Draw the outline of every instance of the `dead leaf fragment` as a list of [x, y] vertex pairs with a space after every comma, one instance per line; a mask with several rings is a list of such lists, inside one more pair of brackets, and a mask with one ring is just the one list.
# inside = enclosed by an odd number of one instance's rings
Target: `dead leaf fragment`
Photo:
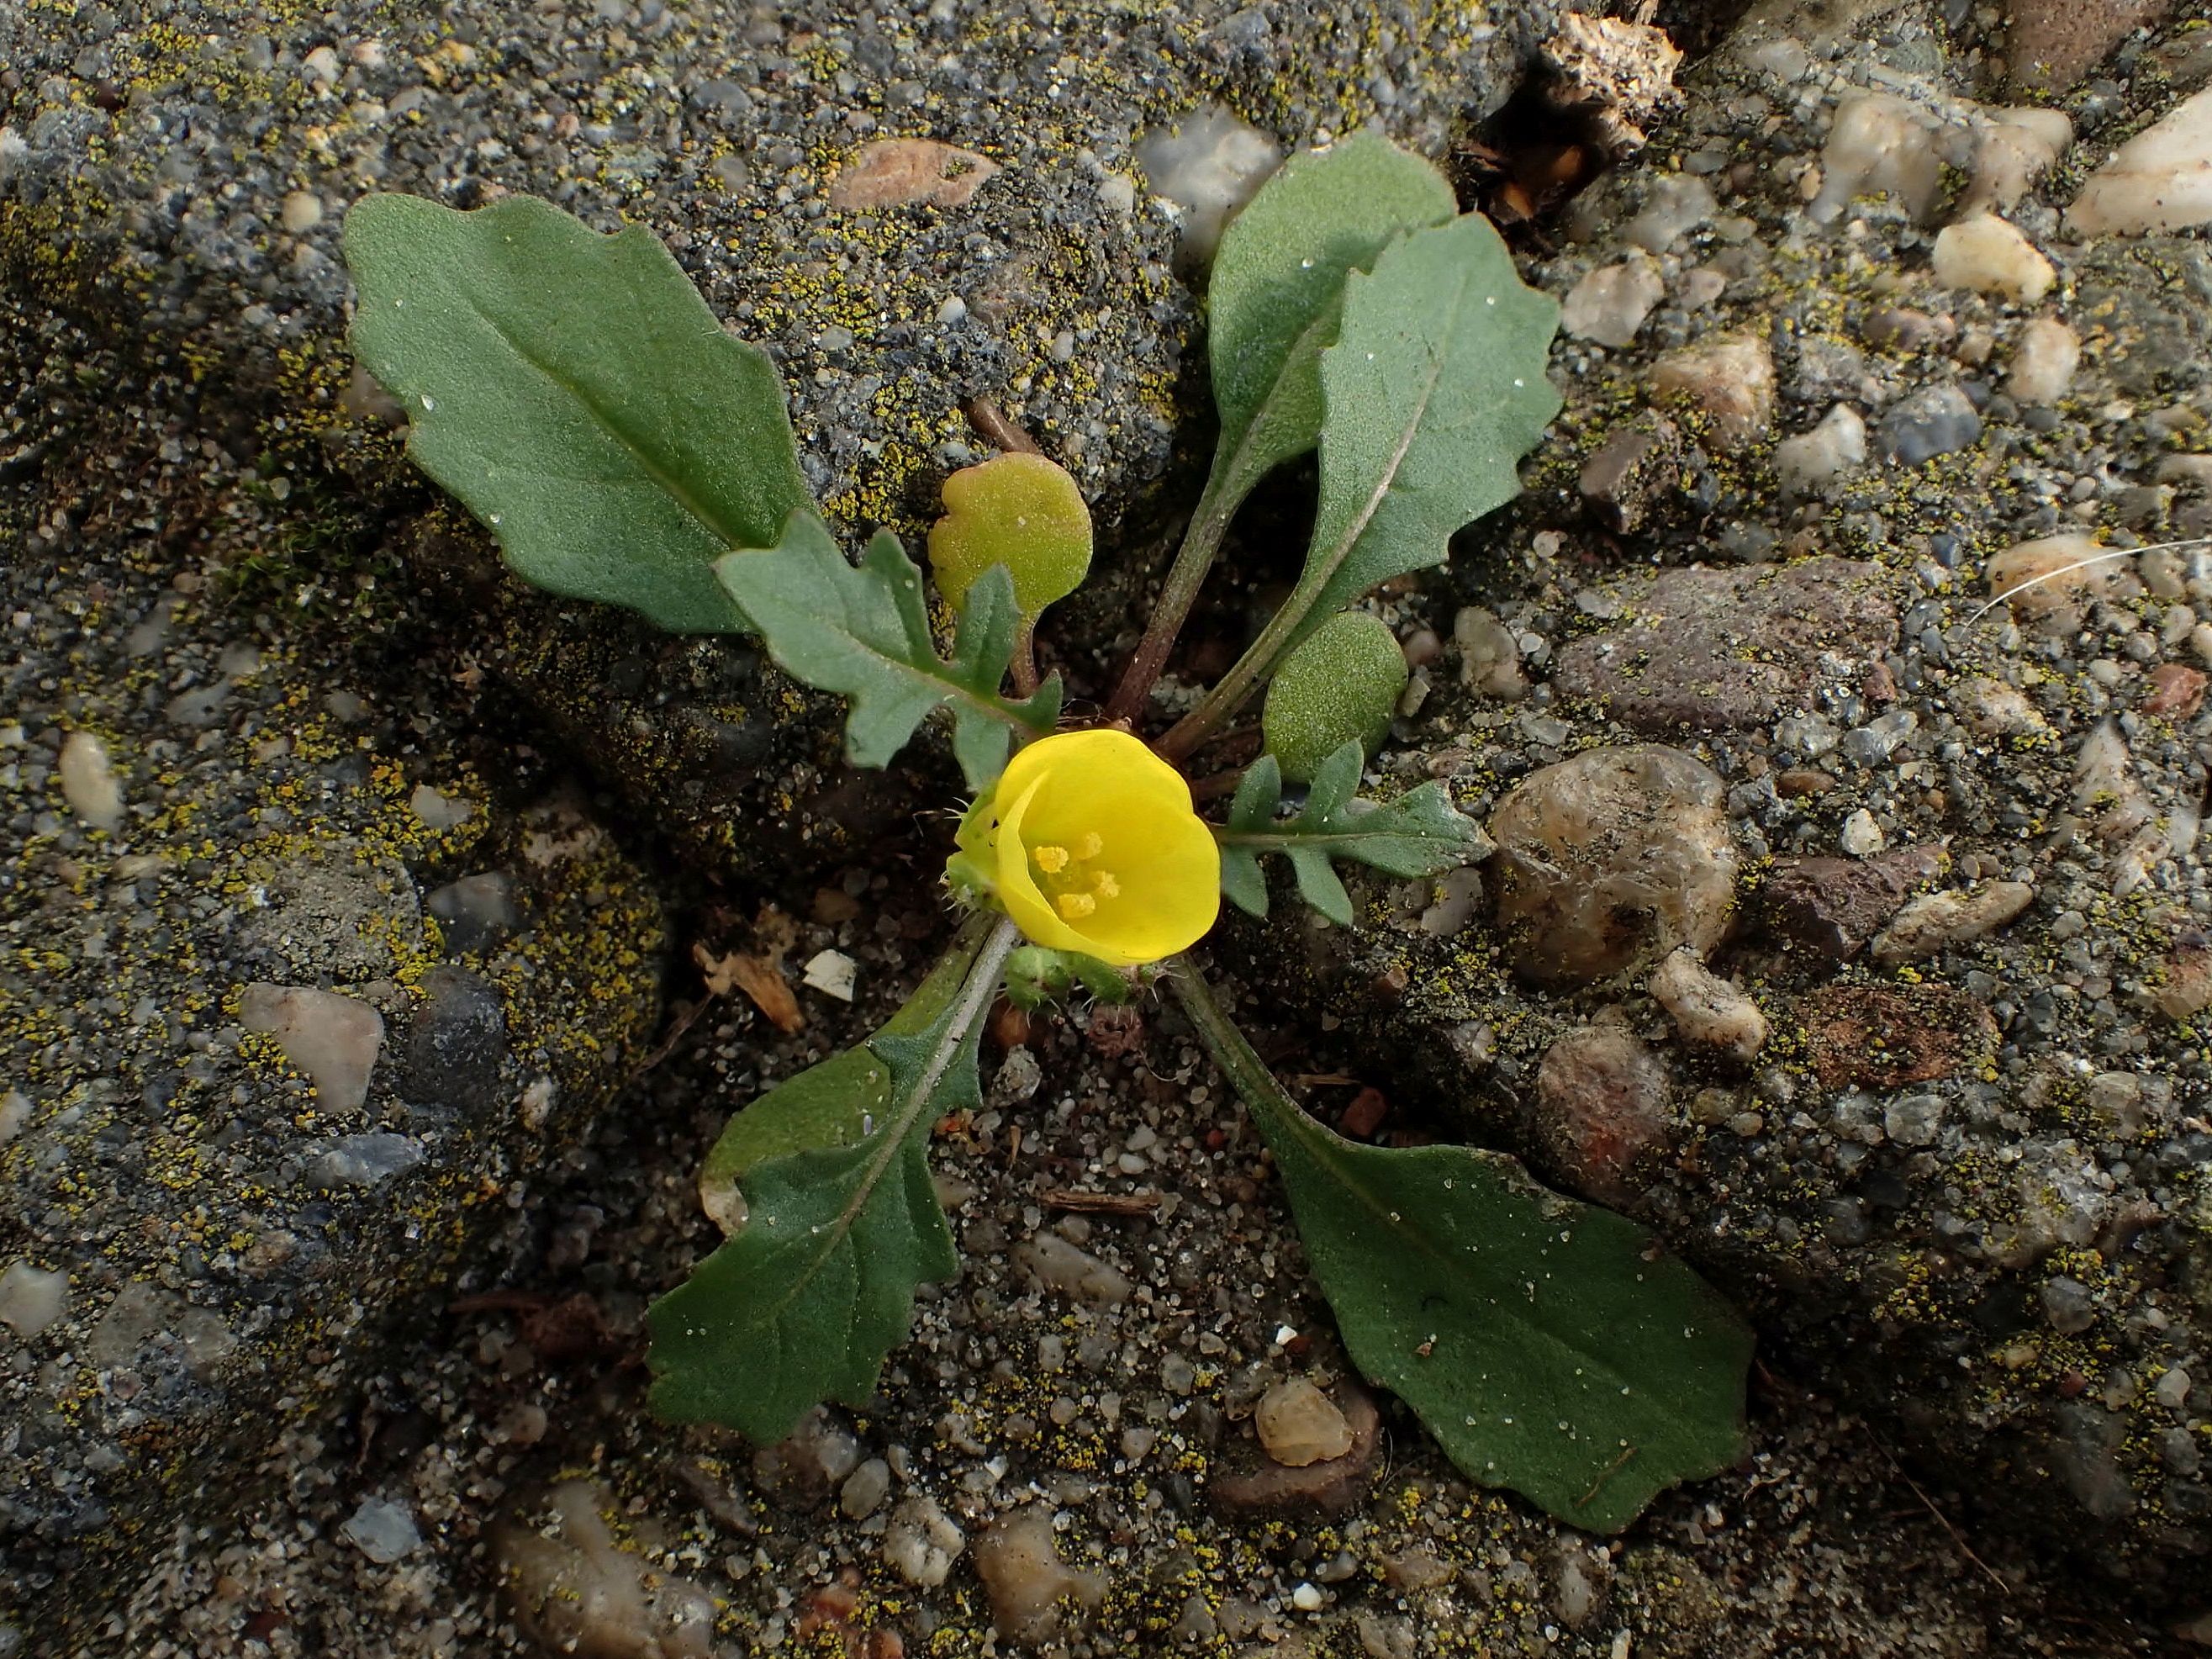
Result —
[[1000, 166], [980, 154], [932, 139], [886, 139], [865, 144], [830, 185], [828, 199], [831, 207], [842, 210], [867, 211], [919, 203], [949, 208], [964, 207]]
[[779, 951], [775, 959], [735, 951], [720, 955], [695, 942], [692, 952], [711, 992], [726, 996], [733, 989], [741, 989], [767, 1018], [787, 1035], [798, 1032], [806, 1021], [781, 968]]

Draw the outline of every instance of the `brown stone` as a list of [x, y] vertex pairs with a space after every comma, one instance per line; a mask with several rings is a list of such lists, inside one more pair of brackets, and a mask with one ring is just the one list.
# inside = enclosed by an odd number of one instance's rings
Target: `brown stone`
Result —
[[1577, 486], [1588, 512], [1616, 532], [1635, 532], [1659, 514], [1681, 484], [1687, 447], [1676, 425], [1665, 416], [1648, 411], [1620, 424], [1584, 465]]
[[830, 207], [845, 210], [866, 211], [921, 203], [948, 208], [964, 207], [988, 179], [1000, 170], [998, 164], [977, 153], [929, 139], [884, 139], [865, 145], [832, 181], [828, 193]]
[[2168, 663], [2154, 669], [2148, 677], [2148, 690], [2142, 706], [2144, 713], [2179, 720], [2193, 718], [2203, 706], [2208, 679], [2204, 672], [2182, 664]]
[[1632, 1034], [1617, 1027], [1592, 1025], [1568, 1032], [1548, 1048], [1539, 1068], [1535, 1130], [1556, 1175], [1581, 1194], [1601, 1203], [1620, 1205], [1633, 1194], [1636, 1166], [1663, 1142], [1669, 1118], [1669, 1077], [1664, 1063]]
[[1559, 653], [1553, 682], [1561, 696], [1597, 701], [1613, 717], [1639, 730], [1729, 730], [1762, 725], [1791, 708], [1808, 706], [1823, 681], [1855, 685], [1866, 663], [1894, 643], [1898, 626], [1895, 608], [1879, 586], [1880, 571], [1871, 563], [1824, 556], [1786, 563], [1728, 568], [1670, 568], [1625, 580], [1616, 591], [1631, 619], [1624, 625], [1572, 641]]
[[1954, 988], [1938, 984], [1907, 985], [1832, 985], [1809, 994], [1798, 1006], [1809, 1060], [1821, 1083], [1831, 1088], [1850, 1085], [1887, 1089], [1949, 1077], [1985, 1063], [1997, 1035], [1995, 1019], [1986, 1006]]
[[1778, 939], [1803, 946], [1827, 958], [1843, 962], [1860, 951], [1881, 930], [1917, 885], [1938, 873], [1942, 861], [1939, 848], [1912, 845], [1865, 860], [1826, 856], [1778, 857], [1759, 896], [1758, 912], [1764, 931]]

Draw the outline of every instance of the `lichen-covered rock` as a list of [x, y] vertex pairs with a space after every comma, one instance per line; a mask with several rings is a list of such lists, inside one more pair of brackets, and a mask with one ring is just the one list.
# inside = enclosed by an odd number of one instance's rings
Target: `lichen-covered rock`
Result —
[[[325, 566], [337, 613], [273, 617], [257, 605], [242, 550], [280, 534], [245, 468], [211, 439], [186, 452], [129, 384], [106, 384], [104, 412], [67, 386], [115, 367], [76, 336], [16, 314], [0, 321], [7, 414], [34, 399], [61, 441], [38, 484], [0, 503], [0, 605], [13, 617], [0, 749], [0, 1066], [9, 1102], [0, 1156], [0, 1626], [34, 1608], [41, 1635], [88, 1628], [136, 1552], [212, 1508], [228, 1513], [273, 1436], [325, 1423], [424, 1295], [467, 1273], [479, 1222], [569, 1146], [633, 1062], [658, 1011], [661, 902], [625, 850], [451, 678], [463, 660], [398, 581], [376, 590]], [[425, 894], [496, 884], [505, 925], [447, 933]], [[67, 766], [96, 736], [112, 812]], [[185, 527], [212, 520], [224, 531], [202, 548]]]
[[[990, 453], [961, 410], [964, 398], [989, 398], [1076, 476], [1120, 559], [1045, 629], [1078, 696], [1098, 691], [1153, 558], [1145, 524], [1180, 507], [1158, 488], [1200, 441], [1181, 423], [1197, 308], [1178, 264], [1183, 238], [1233, 210], [1256, 157], [1375, 123], [1439, 158], [1465, 119], [1502, 105], [1556, 23], [1557, 0], [1516, 3], [1510, 27], [1464, 8], [1317, 0], [1291, 28], [1228, 3], [1099, 26], [1080, 10], [1005, 19], [994, 5], [665, 9], [651, 21], [529, 11], [452, 24], [356, 9], [256, 19], [196, 6], [172, 19], [0, 16], [0, 280], [117, 328], [128, 350], [221, 388], [234, 423], [268, 422], [269, 465], [299, 488], [332, 467], [421, 562], [490, 563], [489, 538], [447, 505], [431, 506], [386, 424], [396, 412], [353, 368], [341, 338], [349, 292], [337, 242], [346, 209], [368, 189], [414, 191], [465, 209], [517, 191], [542, 194], [601, 228], [641, 222], [664, 239], [726, 325], [774, 355], [787, 386], [805, 474], [832, 522], [854, 538], [887, 525], [912, 540], [935, 514], [940, 479]], [[478, 592], [481, 664], [519, 689], [647, 815], [738, 878], [805, 877], [941, 798], [949, 768], [888, 779], [855, 775], [838, 760], [839, 704], [788, 683], [741, 643], [667, 641], [605, 613]], [[1139, 147], [1200, 106], [1218, 106], [1180, 142]]]
[[1597, 701], [1613, 717], [1643, 732], [1706, 731], [1762, 723], [1817, 690], [1824, 678], [1851, 674], [1895, 640], [1897, 611], [1880, 587], [1875, 568], [1863, 562], [1820, 556], [1782, 564], [1733, 569], [1690, 568], [1626, 574], [1613, 588], [1620, 623], [1577, 639], [1560, 652], [1553, 683], [1562, 696]]

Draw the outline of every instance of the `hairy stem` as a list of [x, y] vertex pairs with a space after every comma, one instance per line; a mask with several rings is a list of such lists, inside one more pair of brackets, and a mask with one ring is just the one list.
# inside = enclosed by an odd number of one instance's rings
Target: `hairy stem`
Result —
[[1018, 623], [1009, 666], [1018, 697], [1027, 699], [1039, 689], [1040, 680], [1035, 656], [1035, 617], [1024, 616]]

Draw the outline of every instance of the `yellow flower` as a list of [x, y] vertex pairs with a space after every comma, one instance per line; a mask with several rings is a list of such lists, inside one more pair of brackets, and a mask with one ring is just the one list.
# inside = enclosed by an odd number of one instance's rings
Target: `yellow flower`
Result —
[[1118, 730], [1097, 729], [1049, 736], [1017, 750], [990, 793], [976, 803], [963, 829], [957, 871], [988, 885], [1025, 936], [1038, 945], [1127, 967], [1164, 959], [1198, 941], [1215, 921], [1220, 901], [1219, 854], [1210, 828], [1195, 815], [1185, 779], [1136, 738]]

